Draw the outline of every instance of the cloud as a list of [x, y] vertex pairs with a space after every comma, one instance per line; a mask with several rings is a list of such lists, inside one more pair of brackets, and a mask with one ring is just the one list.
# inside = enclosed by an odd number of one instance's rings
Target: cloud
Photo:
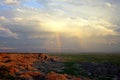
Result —
[[16, 17], [12, 19], [17, 22], [23, 20], [23, 19], [19, 17]]
[[96, 18], [97, 19], [87, 19], [81, 18], [71, 19], [67, 19], [67, 20], [63, 18], [61, 19], [60, 17], [59, 20], [53, 21], [55, 20], [51, 21], [53, 20], [47, 21], [46, 22], [39, 24], [41, 25], [41, 29], [46, 30], [44, 31], [49, 31], [57, 33], [57, 32], [62, 33], [67, 35], [65, 36], [74, 36], [82, 38], [94, 37], [103, 36], [114, 35], [118, 35], [118, 33], [114, 30], [118, 28], [118, 26], [110, 23], [111, 22], [109, 22], [105, 20]]
[[[34, 8], [25, 7], [24, 5], [24, 8], [16, 8], [16, 11], [15, 16], [11, 18], [10, 24], [16, 25], [20, 25], [21, 27], [21, 29], [24, 28], [28, 30], [30, 30], [26, 28], [31, 28], [35, 30], [33, 31], [39, 32], [33, 36], [35, 37], [33, 38], [39, 38], [39, 36], [42, 37], [39, 34], [40, 31], [47, 32], [59, 32], [67, 34], [72, 33], [71, 35], [74, 36], [78, 36], [79, 38], [80, 34], [82, 34], [81, 37], [101, 36], [113, 35], [117, 35], [117, 34], [112, 27], [116, 28], [116, 25], [115, 25], [111, 23], [105, 19], [103, 18], [104, 19], [99, 18], [95, 12], [96, 15], [95, 15], [91, 13], [95, 13], [94, 12], [90, 10], [90, 14], [89, 16], [86, 14], [84, 15], [79, 12], [78, 9], [81, 9], [80, 11], [88, 11], [88, 9], [84, 10], [76, 5], [77, 4], [72, 4], [75, 6], [72, 6], [71, 2], [73, 1], [68, 1], [64, 0], [60, 1], [50, 0], [50, 1], [45, 0], [45, 2], [43, 0], [42, 2], [48, 6], [50, 6], [51, 10], [39, 9], [32, 7]], [[91, 16], [96, 17], [96, 19], [90, 19]], [[78, 0], [73, 3], [78, 2], [80, 3], [84, 3], [84, 1], [79, 2]], [[68, 13], [64, 10], [72, 10]], [[49, 4], [53, 3], [56, 5], [51, 5]], [[108, 17], [107, 13], [103, 15], [105, 16], [106, 14]], [[74, 19], [70, 18], [73, 17], [74, 17]], [[56, 6], [55, 8], [52, 6]], [[31, 32], [31, 36], [32, 34], [33, 32]], [[101, 12], [105, 13], [104, 11]], [[64, 4], [68, 4], [66, 5], [64, 5]], [[58, 6], [59, 4], [61, 6]], [[89, 0], [87, 1], [90, 2]], [[46, 1], [47, 3], [45, 3]], [[50, 3], [48, 3], [49, 1]], [[42, 36], [44, 36], [43, 34]], [[65, 3], [63, 4], [62, 3]]]
[[112, 7], [112, 4], [108, 2], [104, 4], [108, 7]]
[[13, 50], [15, 48], [5, 47], [0, 47], [0, 50]]
[[[116, 25], [116, 23], [112, 21], [116, 19], [111, 19], [111, 17], [115, 17], [113, 18], [119, 17], [113, 14], [117, 11], [119, 12], [119, 10], [115, 10], [115, 8], [109, 8], [115, 5], [111, 2], [107, 2], [106, 0], [31, 0], [33, 1], [27, 0], [3, 0], [4, 4], [0, 3], [0, 11], [1, 9], [0, 16], [0, 24], [5, 27], [0, 27], [0, 37], [5, 37], [7, 37], [6, 42], [9, 42], [5, 45], [7, 45], [15, 47], [22, 48], [23, 46], [27, 48], [31, 45], [31, 51], [33, 47], [38, 48], [49, 48], [55, 49], [57, 45], [56, 42], [57, 36], [58, 38], [57, 34], [60, 34], [60, 36], [65, 36], [62, 38], [63, 40], [61, 43], [63, 42], [62, 47], [65, 49], [77, 50], [73, 47], [76, 46], [78, 51], [81, 50], [78, 48], [84, 47], [84, 50], [88, 49], [95, 50], [94, 48], [99, 47], [96, 49], [100, 49], [99, 45], [100, 47], [101, 45], [104, 49], [104, 39], [109, 36], [119, 36], [119, 28], [118, 30], [119, 25]], [[81, 46], [79, 46], [79, 41], [83, 41]], [[18, 34], [20, 39], [19, 40], [15, 40], [14, 38], [18, 39]], [[0, 41], [1, 42], [5, 40], [1, 38]], [[116, 41], [117, 42], [119, 41], [118, 37]], [[16, 4], [20, 4], [17, 7]], [[10, 5], [16, 5], [14, 6], [8, 6]], [[10, 42], [13, 41], [13, 43]]]
[[[111, 23], [105, 19], [103, 18], [104, 19], [91, 15], [93, 16], [93, 20], [92, 18], [87, 16], [85, 17], [80, 15], [79, 12], [75, 14], [78, 15], [73, 19], [71, 15], [67, 15], [63, 12], [57, 14], [58, 10], [55, 10], [55, 13], [51, 13], [48, 9], [48, 11], [31, 8], [19, 8], [21, 9], [17, 9], [18, 13], [16, 13], [16, 15], [11, 22], [13, 25], [16, 24], [20, 26], [20, 28], [19, 30], [23, 28], [23, 32], [25, 27], [25, 31], [31, 29], [33, 29], [33, 31], [32, 31], [28, 34], [26, 34], [32, 38], [40, 38], [44, 36], [45, 33], [53, 32], [54, 33], [58, 32], [66, 34], [69, 34], [69, 36], [75, 36], [79, 37], [84, 38], [95, 36], [103, 36], [114, 35], [118, 35], [115, 31], [115, 30], [118, 26], [115, 25]], [[40, 35], [41, 30], [44, 34]], [[75, 13], [70, 12], [73, 14]], [[33, 33], [36, 32], [36, 34]], [[63, 15], [58, 15], [61, 14]], [[33, 35], [32, 37], [30, 36]], [[64, 11], [63, 9], [62, 11]], [[49, 37], [48, 35], [47, 37]], [[28, 28], [30, 29], [27, 29]], [[81, 34], [83, 35], [80, 35]]]
[[5, 20], [7, 19], [3, 16], [0, 16], [0, 20], [4, 21]]
[[13, 5], [14, 4], [18, 4], [20, 2], [17, 0], [5, 0], [4, 2], [5, 4], [9, 4]]
[[11, 37], [17, 39], [18, 39], [18, 35], [10, 30], [6, 28], [0, 27], [0, 37], [4, 37], [11, 38]]

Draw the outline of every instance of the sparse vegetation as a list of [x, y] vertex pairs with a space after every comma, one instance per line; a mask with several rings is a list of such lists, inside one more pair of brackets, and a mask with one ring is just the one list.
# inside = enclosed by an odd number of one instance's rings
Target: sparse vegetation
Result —
[[103, 63], [108, 62], [114, 64], [120, 65], [120, 54], [113, 54], [115, 53], [111, 54], [102, 54], [104, 53], [100, 54], [101, 53], [97, 54], [86, 54], [88, 53], [82, 54], [76, 54], [72, 53], [74, 54], [70, 54], [66, 53], [68, 54], [52, 54], [50, 55], [55, 55], [61, 57], [63, 59], [64, 59], [65, 62], [91, 62], [95, 63], [93, 62], [99, 63]]
[[[56, 55], [64, 59], [64, 65], [65, 67], [61, 73], [65, 73], [76, 76], [80, 76], [87, 77], [91, 79], [100, 80], [113, 80], [114, 77], [117, 73], [117, 77], [119, 74], [120, 67], [119, 69], [120, 63], [120, 54], [58, 54]], [[53, 53], [52, 55], [54, 55]]]

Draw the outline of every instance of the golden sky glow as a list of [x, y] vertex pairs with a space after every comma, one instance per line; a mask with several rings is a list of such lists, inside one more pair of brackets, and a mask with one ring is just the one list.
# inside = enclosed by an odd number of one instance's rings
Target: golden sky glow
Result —
[[[61, 52], [60, 51], [66, 52], [70, 50], [70, 51], [81, 52], [90, 52], [88, 51], [95, 52], [100, 52], [101, 50], [107, 52], [115, 52], [120, 50], [119, 44], [120, 42], [120, 27], [119, 20], [120, 7], [119, 9], [120, 1], [118, 0], [1, 0], [0, 7], [0, 44], [1, 44], [0, 48], [11, 48], [19, 51], [23, 49], [23, 52], [25, 49], [29, 51], [32, 50], [38, 51], [37, 49], [46, 51], [50, 52], [51, 51]], [[13, 41], [12, 43], [9, 41]], [[112, 51], [107, 51], [110, 50]]]

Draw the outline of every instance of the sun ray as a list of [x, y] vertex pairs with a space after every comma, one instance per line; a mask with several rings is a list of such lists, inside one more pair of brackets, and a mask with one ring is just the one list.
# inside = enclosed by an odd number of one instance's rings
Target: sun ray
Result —
[[58, 32], [56, 32], [56, 38], [58, 50], [60, 53], [62, 51], [62, 47], [60, 37], [60, 33]]

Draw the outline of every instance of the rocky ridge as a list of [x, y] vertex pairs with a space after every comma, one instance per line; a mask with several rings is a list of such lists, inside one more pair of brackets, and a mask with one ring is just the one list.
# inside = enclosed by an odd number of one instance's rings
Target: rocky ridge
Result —
[[[1, 53], [0, 56], [0, 80], [83, 80], [82, 78], [73, 76], [66, 74], [60, 74], [53, 71], [47, 72], [44, 71], [45, 70], [47, 71], [47, 68], [44, 68], [43, 71], [41, 71], [39, 71], [43, 69], [38, 69], [39, 67], [37, 66], [42, 66], [43, 63], [49, 63], [49, 65], [53, 65], [50, 63], [53, 62], [53, 63], [60, 60], [58, 59], [60, 58], [50, 56], [46, 54], [41, 53], [39, 54], [35, 54], [31, 53], [27, 54], [26, 52], [26, 54], [18, 53], [14, 54], [8, 53]], [[34, 63], [39, 62], [39, 64], [38, 65]], [[59, 65], [58, 68], [60, 67]], [[51, 70], [53, 70], [52, 68]]]

